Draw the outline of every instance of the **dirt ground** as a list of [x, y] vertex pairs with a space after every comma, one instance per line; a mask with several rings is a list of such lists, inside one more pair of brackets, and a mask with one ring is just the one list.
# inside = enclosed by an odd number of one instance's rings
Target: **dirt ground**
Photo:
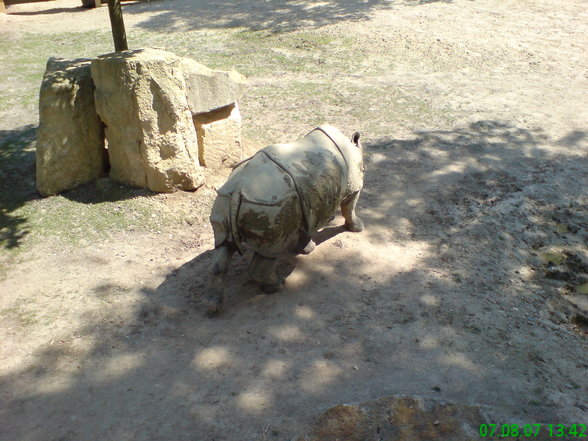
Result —
[[[248, 255], [234, 259], [225, 312], [219, 318], [207, 319], [202, 303], [214, 239], [206, 219], [219, 178], [194, 193], [142, 196], [144, 200], [195, 213], [183, 222], [148, 231], [127, 228], [73, 244], [49, 237], [26, 248], [8, 263], [0, 281], [0, 440], [293, 440], [323, 411], [339, 404], [364, 402], [390, 395], [418, 396], [482, 408], [490, 422], [588, 424], [588, 62], [588, 3], [581, 0], [330, 1], [250, 0], [217, 2], [163, 0], [123, 6], [128, 33], [159, 31], [175, 38], [192, 31], [215, 38], [230, 29], [248, 29], [256, 36], [325, 34], [333, 41], [360, 41], [359, 49], [339, 74], [285, 70], [249, 74], [251, 86], [240, 105], [250, 146], [297, 138], [312, 128], [317, 114], [350, 135], [357, 128], [364, 134], [366, 179], [358, 210], [366, 225], [364, 233], [343, 232], [341, 216], [318, 234], [315, 252], [281, 262], [280, 273], [289, 274], [284, 292], [265, 296], [247, 281]], [[10, 42], [29, 32], [49, 41], [53, 34], [108, 29], [107, 9], [81, 11], [74, 0], [8, 6], [10, 15], [0, 16], [0, 41]], [[25, 127], [37, 124], [34, 105], [17, 104], [0, 113], [0, 138], [35, 138]], [[105, 178], [68, 196], [91, 210], [86, 193], [112, 194], [119, 186]], [[329, 65], [329, 49], [321, 53], [313, 41], [300, 37], [314, 66]], [[15, 230], [0, 224], [5, 252], [22, 242]], [[301, 84], [296, 94], [281, 96], [261, 93], [269, 83], [284, 91]], [[333, 101], [318, 100], [307, 84], [332, 91]], [[51, 216], [51, 201], [29, 196], [31, 204]], [[279, 49], [286, 60], [304, 48]], [[2, 207], [4, 220], [16, 218], [11, 207]], [[19, 86], [0, 79], [5, 94]], [[7, 187], [12, 181], [6, 171], [0, 180]]]

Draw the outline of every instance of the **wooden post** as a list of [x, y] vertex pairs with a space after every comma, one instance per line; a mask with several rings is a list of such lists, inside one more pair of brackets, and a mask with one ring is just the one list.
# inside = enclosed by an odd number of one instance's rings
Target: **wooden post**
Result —
[[5, 5], [4, 0], [0, 0], [0, 13], [7, 13]]
[[124, 24], [120, 2], [120, 0], [108, 0], [108, 6], [111, 25], [114, 42], [115, 50], [117, 52], [121, 51], [128, 50], [128, 46], [126, 36]]

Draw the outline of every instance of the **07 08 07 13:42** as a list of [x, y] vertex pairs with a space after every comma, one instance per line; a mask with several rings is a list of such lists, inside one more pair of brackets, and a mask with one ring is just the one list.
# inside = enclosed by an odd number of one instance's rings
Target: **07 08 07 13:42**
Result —
[[584, 438], [588, 437], [587, 428], [587, 424], [573, 424], [569, 426], [562, 424], [527, 424], [523, 425], [513, 424], [481, 424], [479, 430], [480, 436], [484, 438], [489, 437], [537, 437], [540, 433], [545, 434], [550, 437], [569, 437]]

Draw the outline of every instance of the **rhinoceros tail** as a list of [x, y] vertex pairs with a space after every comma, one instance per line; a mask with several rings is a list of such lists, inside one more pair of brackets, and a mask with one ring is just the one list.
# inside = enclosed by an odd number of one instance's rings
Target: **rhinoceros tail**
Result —
[[238, 217], [242, 199], [241, 192], [241, 188], [235, 188], [231, 195], [229, 215], [230, 229], [231, 235], [234, 243], [239, 253], [241, 254], [243, 253], [241, 236], [240, 235], [238, 225]]

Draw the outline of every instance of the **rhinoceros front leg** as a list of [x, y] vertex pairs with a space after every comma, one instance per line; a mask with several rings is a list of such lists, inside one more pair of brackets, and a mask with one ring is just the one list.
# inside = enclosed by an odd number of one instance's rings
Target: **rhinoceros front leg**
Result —
[[211, 267], [211, 277], [208, 291], [206, 299], [208, 314], [213, 315], [221, 311], [224, 299], [224, 277], [227, 272], [231, 258], [234, 252], [232, 248], [227, 245], [223, 245], [215, 249], [213, 260]]
[[355, 232], [359, 232], [363, 231], [364, 227], [364, 223], [355, 213], [355, 209], [357, 202], [359, 198], [360, 192], [358, 191], [347, 198], [342, 202], [341, 207], [342, 214], [345, 219], [345, 228], [350, 231]]
[[253, 280], [261, 284], [261, 289], [264, 293], [271, 294], [281, 290], [282, 284], [275, 272], [275, 267], [277, 259], [275, 258], [266, 257], [258, 253], [254, 253], [250, 268], [250, 275]]

